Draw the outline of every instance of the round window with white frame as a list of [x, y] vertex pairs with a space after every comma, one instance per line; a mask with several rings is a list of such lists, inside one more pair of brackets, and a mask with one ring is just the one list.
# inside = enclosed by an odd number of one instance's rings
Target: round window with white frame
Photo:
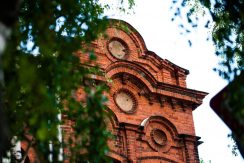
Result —
[[136, 99], [132, 92], [128, 91], [130, 90], [124, 89], [120, 89], [122, 90], [117, 91], [114, 96], [114, 100], [116, 105], [117, 105], [119, 109], [126, 113], [134, 113], [137, 105]]
[[108, 43], [108, 50], [112, 56], [113, 56], [118, 59], [126, 59], [127, 56], [129, 51], [128, 48], [127, 44], [122, 40], [118, 38], [112, 38]]

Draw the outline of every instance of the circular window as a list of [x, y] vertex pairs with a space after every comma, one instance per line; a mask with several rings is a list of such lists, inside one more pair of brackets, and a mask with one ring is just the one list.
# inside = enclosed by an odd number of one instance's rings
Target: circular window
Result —
[[152, 131], [152, 138], [156, 144], [161, 145], [159, 146], [165, 145], [165, 144], [167, 140], [166, 134], [161, 130], [157, 129], [153, 130]]
[[115, 95], [115, 99], [114, 99], [117, 106], [123, 111], [128, 113], [132, 113], [135, 109], [136, 105], [135, 102], [136, 104], [135, 98], [132, 93], [127, 90], [122, 90], [118, 91]]
[[121, 41], [116, 39], [112, 39], [109, 43], [108, 45], [108, 49], [111, 54], [115, 57], [119, 59], [124, 59], [128, 51], [128, 49], [124, 42]]

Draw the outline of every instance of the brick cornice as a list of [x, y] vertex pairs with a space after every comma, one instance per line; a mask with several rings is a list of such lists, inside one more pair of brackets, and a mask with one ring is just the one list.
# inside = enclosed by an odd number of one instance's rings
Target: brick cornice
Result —
[[197, 144], [198, 145], [199, 145], [204, 142], [200, 141], [201, 137], [193, 135], [185, 134], [179, 134], [179, 137], [185, 140], [186, 141], [193, 142]]
[[[144, 87], [146, 86], [145, 90], [147, 90], [147, 91], [143, 93], [150, 94], [150, 96], [151, 100], [161, 102], [159, 97], [163, 97], [172, 98], [182, 101], [183, 103], [187, 103], [192, 104], [194, 110], [198, 106], [203, 103], [202, 102], [203, 99], [208, 93], [191, 89], [190, 89], [169, 84], [160, 82], [155, 83], [148, 86], [148, 83], [152, 83], [152, 78], [149, 79], [149, 78], [145, 76], [141, 76], [146, 80], [139, 79], [137, 76], [130, 74], [129, 73], [129, 77], [125, 78], [129, 81], [130, 81], [139, 87]], [[109, 77], [100, 76], [96, 75], [89, 75], [90, 78], [97, 80], [103, 81], [110, 85], [109, 81]], [[147, 83], [143, 82], [145, 81], [149, 81]], [[143, 91], [145, 89], [139, 88]], [[126, 72], [120, 72], [122, 73], [120, 74], [124, 73]], [[139, 94], [142, 92], [138, 92]], [[118, 73], [115, 74], [119, 74], [119, 71]]]

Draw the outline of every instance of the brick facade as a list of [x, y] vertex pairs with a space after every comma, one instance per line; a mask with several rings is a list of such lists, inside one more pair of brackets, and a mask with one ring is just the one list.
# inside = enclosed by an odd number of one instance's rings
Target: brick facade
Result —
[[[189, 73], [189, 71], [157, 56], [154, 52], [147, 50], [143, 39], [137, 31], [130, 25], [124, 21], [114, 20], [110, 20], [111, 23], [106, 32], [107, 36], [94, 41], [91, 46], [94, 50], [97, 57], [96, 63], [100, 66], [103, 76], [92, 75], [89, 77], [106, 82], [110, 89], [108, 96], [109, 100], [107, 107], [114, 114], [111, 118], [106, 120], [109, 129], [116, 139], [109, 141], [110, 152], [108, 156], [114, 159], [114, 162], [140, 162], [151, 163], [164, 162], [170, 163], [175, 162], [198, 163], [199, 159], [197, 147], [199, 143], [199, 138], [195, 134], [192, 111], [202, 103], [202, 99], [207, 95], [207, 93], [189, 89], [186, 86], [186, 77]], [[79, 52], [81, 63], [87, 62], [88, 56]]]
[[[116, 162], [127, 163], [125, 162], [158, 163], [199, 163], [199, 159], [197, 147], [199, 143], [199, 137], [195, 136], [195, 132], [193, 120], [192, 111], [202, 103], [202, 99], [207, 95], [207, 93], [189, 89], [186, 86], [186, 77], [189, 73], [189, 71], [176, 65], [169, 61], [161, 58], [151, 51], [147, 50], [143, 39], [139, 33], [130, 25], [124, 21], [116, 20], [110, 20], [110, 25], [106, 31], [107, 36], [94, 41], [91, 45], [97, 57], [96, 63], [89, 63], [89, 66], [99, 65], [103, 75], [102, 76], [94, 75], [90, 75], [90, 78], [105, 82], [110, 87], [110, 91], [107, 96], [109, 100], [107, 104], [108, 110], [112, 113], [111, 117], [105, 120], [109, 129], [116, 139], [108, 141], [110, 149], [108, 156]], [[80, 51], [76, 53], [80, 58], [81, 63], [88, 63], [88, 55]], [[63, 132], [69, 132], [73, 129], [69, 125], [72, 121], [67, 120], [67, 124], [63, 126]], [[35, 159], [36, 155], [32, 151], [29, 156], [30, 162]], [[84, 92], [80, 89], [77, 93], [81, 95], [77, 99], [82, 100]], [[26, 148], [26, 143], [22, 142], [24, 148]], [[64, 149], [64, 153], [69, 152]]]

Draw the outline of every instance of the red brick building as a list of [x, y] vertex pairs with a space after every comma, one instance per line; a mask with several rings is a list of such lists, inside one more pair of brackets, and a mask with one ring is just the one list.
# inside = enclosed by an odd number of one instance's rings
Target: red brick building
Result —
[[[110, 130], [116, 139], [109, 142], [110, 151], [108, 155], [116, 162], [165, 162], [170, 163], [174, 162], [181, 163], [181, 162], [194, 163], [199, 162], [197, 146], [199, 145], [199, 137], [195, 136], [195, 132], [192, 111], [198, 107], [207, 93], [189, 89], [186, 86], [186, 77], [189, 73], [189, 71], [176, 65], [169, 61], [162, 59], [153, 52], [148, 50], [141, 35], [130, 25], [124, 21], [112, 20], [106, 32], [108, 37], [101, 38], [91, 44], [97, 57], [96, 63], [99, 65], [104, 76], [91, 75], [92, 78], [106, 82], [110, 88], [108, 107], [113, 114], [112, 118], [106, 121]], [[83, 55], [80, 55], [82, 63], [87, 58]]]
[[[148, 50], [141, 35], [130, 25], [124, 21], [116, 20], [110, 20], [110, 25], [106, 31], [107, 36], [94, 41], [91, 45], [97, 57], [96, 63], [100, 66], [101, 70], [104, 75], [100, 76], [96, 75], [89, 76], [96, 80], [105, 82], [110, 87], [110, 91], [108, 95], [109, 102], [107, 104], [108, 109], [112, 112], [112, 117], [105, 120], [115, 139], [109, 141], [110, 151], [107, 156], [111, 158], [116, 162], [127, 163], [125, 162], [166, 163], [198, 163], [199, 159], [197, 147], [200, 144], [199, 139], [195, 134], [192, 112], [202, 103], [202, 99], [207, 95], [207, 93], [189, 89], [186, 86], [186, 77], [189, 73], [189, 71], [176, 65], [169, 61], [162, 59], [153, 52]], [[29, 161], [34, 162], [36, 158], [35, 152], [30, 151], [28, 155]], [[88, 56], [79, 51], [81, 62], [88, 61]], [[21, 147], [25, 150], [28, 146], [23, 141]]]

